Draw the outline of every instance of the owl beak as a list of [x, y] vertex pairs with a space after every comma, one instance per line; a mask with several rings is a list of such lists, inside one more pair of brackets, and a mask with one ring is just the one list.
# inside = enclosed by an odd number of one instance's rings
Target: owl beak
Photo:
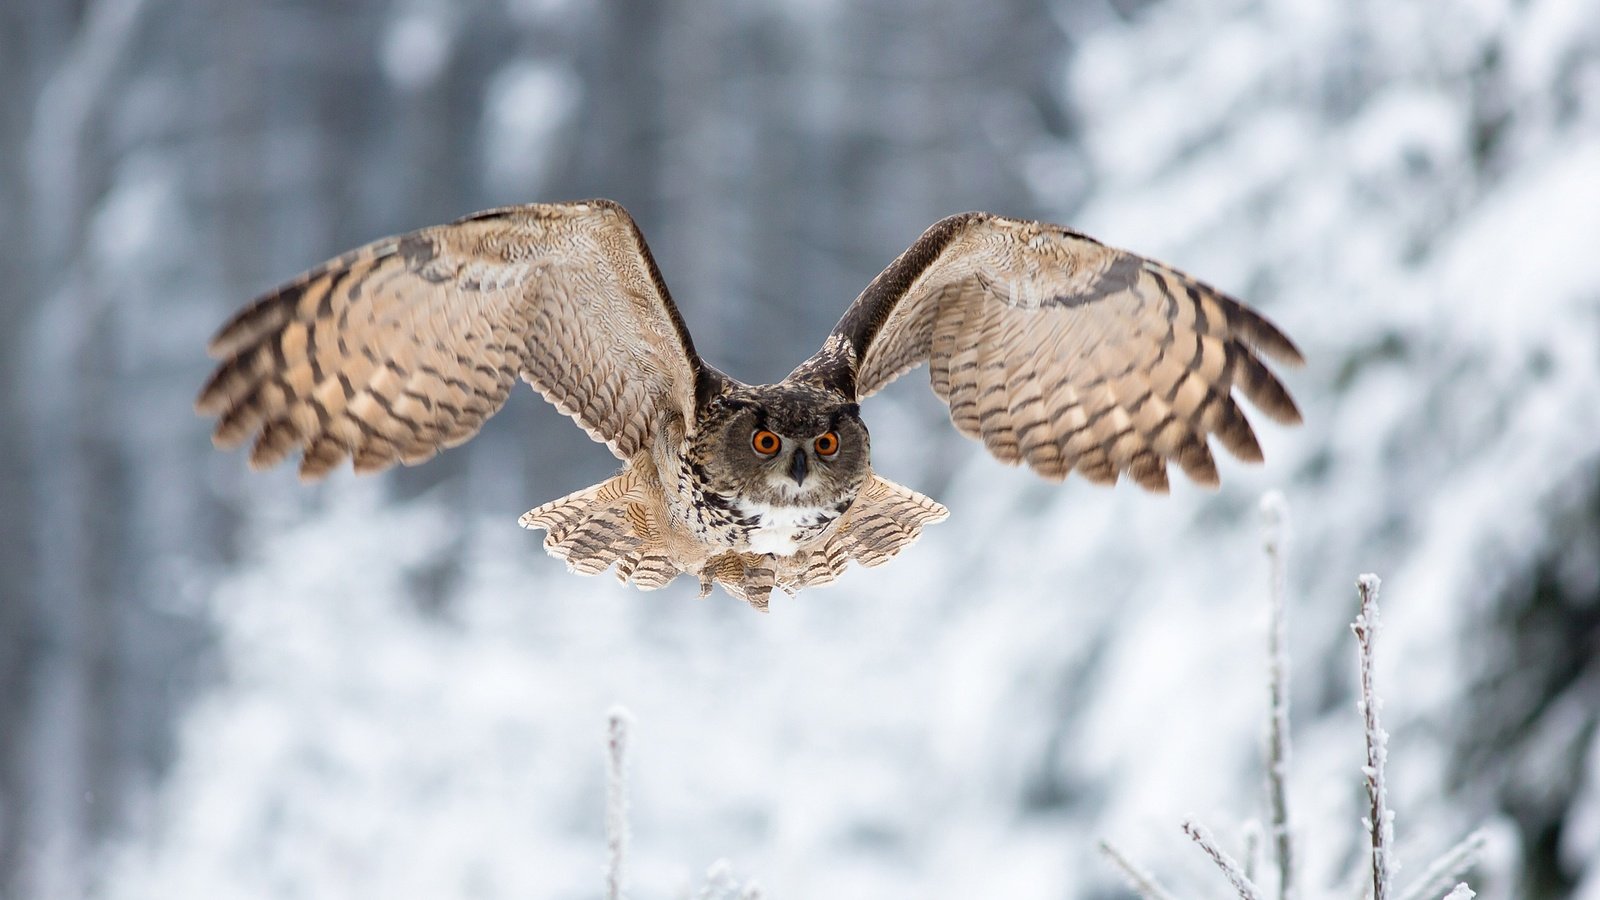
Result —
[[808, 467], [805, 450], [796, 450], [792, 459], [789, 473], [796, 483], [798, 485], [802, 484], [807, 474]]

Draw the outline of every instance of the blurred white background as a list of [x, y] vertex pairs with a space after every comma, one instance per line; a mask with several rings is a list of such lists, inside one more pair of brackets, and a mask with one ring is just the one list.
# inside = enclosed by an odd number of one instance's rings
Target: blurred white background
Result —
[[[1360, 857], [1361, 749], [1350, 632], [1358, 571], [1385, 575], [1385, 630], [1379, 650], [1403, 878], [1480, 822], [1492, 838], [1474, 883], [1486, 897], [1600, 896], [1600, 15], [1589, 0], [1157, 0], [753, 2], [746, 0], [376, 0], [210, 3], [193, 0], [9, 0], [0, 7], [0, 834], [0, 896], [23, 898], [334, 897], [598, 897], [601, 891], [604, 711], [618, 701], [634, 711], [632, 897], [682, 897], [719, 856], [778, 899], [1125, 896], [1093, 842], [1109, 836], [1177, 886], [1224, 887], [1176, 827], [1192, 811], [1237, 848], [1240, 822], [1260, 816], [1266, 589], [1255, 500], [1276, 486], [1292, 503], [1293, 800], [1309, 891], [1340, 884]], [[192, 409], [210, 331], [252, 296], [352, 245], [493, 205], [610, 196], [634, 212], [707, 359], [746, 381], [775, 380], [813, 349], [860, 287], [939, 216], [972, 208], [1059, 221], [1181, 267], [1253, 303], [1296, 337], [1310, 364], [1285, 376], [1307, 419], [1291, 431], [1256, 415], [1266, 466], [1224, 463], [1218, 493], [1175, 480], [1171, 496], [1033, 480], [956, 435], [919, 371], [869, 403], [877, 469], [948, 504], [953, 516], [891, 564], [755, 613], [720, 592], [699, 602], [688, 585], [649, 595], [566, 574], [514, 520], [528, 508], [604, 477], [612, 458], [524, 388], [474, 442], [411, 471], [303, 488], [289, 470], [250, 475], [242, 454], [216, 454]]]

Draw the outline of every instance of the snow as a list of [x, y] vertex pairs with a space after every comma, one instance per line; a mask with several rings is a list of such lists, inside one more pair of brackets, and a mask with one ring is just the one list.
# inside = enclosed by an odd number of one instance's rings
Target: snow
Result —
[[443, 7], [411, 9], [396, 16], [388, 29], [381, 47], [381, 62], [388, 78], [406, 90], [419, 90], [437, 81], [450, 59], [453, 38], [447, 14]]
[[[1256, 419], [1268, 463], [1256, 469], [1223, 459], [1218, 493], [1176, 483], [1170, 496], [1038, 482], [971, 449], [938, 497], [953, 515], [893, 562], [754, 614], [720, 593], [698, 602], [686, 588], [645, 594], [565, 573], [513, 520], [543, 496], [505, 496], [496, 508], [455, 508], [432, 496], [400, 501], [341, 477], [314, 502], [249, 518], [250, 551], [204, 605], [218, 629], [221, 679], [184, 719], [176, 762], [146, 819], [103, 858], [106, 897], [594, 897], [605, 873], [606, 767], [596, 749], [613, 703], [631, 709], [629, 882], [637, 898], [685, 895], [724, 857], [775, 897], [1055, 897], [1103, 891], [1118, 875], [1093, 850], [1103, 835], [1140, 860], [1164, 861], [1187, 809], [1217, 824], [1258, 816], [1266, 571], [1255, 537], [1255, 499], [1276, 487], [1294, 504], [1298, 553], [1287, 583], [1298, 747], [1288, 789], [1297, 829], [1344, 822], [1343, 837], [1299, 843], [1301, 884], [1327, 886], [1357, 849], [1359, 732], [1348, 698], [1349, 579], [1360, 570], [1385, 574], [1385, 645], [1376, 662], [1394, 732], [1387, 801], [1442, 847], [1478, 822], [1483, 804], [1448, 782], [1453, 727], [1481, 660], [1488, 607], [1550, 539], [1551, 510], [1575, 503], [1600, 463], [1600, 253], [1600, 122], [1593, 59], [1600, 35], [1582, 0], [1476, 0], [1456, 30], [1406, 6], [1168, 1], [1082, 34], [1058, 87], [1081, 117], [1082, 145], [1038, 149], [1030, 174], [1042, 208], [1087, 183], [1088, 199], [1069, 224], [1177, 265], [1250, 298], [1300, 341], [1310, 365], [1285, 376], [1307, 416], [1299, 430]], [[573, 74], [553, 63], [515, 62], [492, 80], [483, 112], [490, 184], [546, 184], [563, 127], [587, 103]], [[1588, 897], [1600, 897], [1600, 759], [1591, 746], [1564, 853]], [[402, 17], [387, 39], [392, 79], [425, 85], [452, 48]], [[160, 208], [161, 195], [147, 187], [113, 193], [101, 226], [120, 259], [150, 245], [136, 210]], [[915, 416], [884, 408], [873, 438], [884, 460], [909, 460], [924, 443]], [[1477, 119], [1493, 101], [1509, 110], [1509, 134], [1478, 165]], [[441, 612], [418, 602], [424, 573], [447, 564], [460, 573]], [[1504, 48], [1496, 101], [1473, 69], [1491, 40]], [[1479, 893], [1507, 897], [1515, 874], [1500, 870]]]
[[538, 188], [549, 176], [559, 136], [570, 126], [572, 116], [579, 110], [582, 97], [580, 87], [571, 73], [559, 65], [530, 61], [520, 61], [504, 68], [490, 82], [485, 107], [485, 174], [491, 184], [508, 194]]

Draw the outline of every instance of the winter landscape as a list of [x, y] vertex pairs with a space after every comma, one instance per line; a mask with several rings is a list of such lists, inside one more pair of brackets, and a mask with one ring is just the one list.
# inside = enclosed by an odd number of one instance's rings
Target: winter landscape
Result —
[[[1181, 826], [1197, 822], [1274, 897], [1370, 897], [1371, 765], [1357, 651], [1358, 575], [1382, 576], [1382, 616], [1370, 675], [1380, 693], [1395, 898], [1443, 897], [1461, 880], [1484, 898], [1600, 897], [1600, 17], [1589, 0], [1465, 0], [1407, 3], [1266, 0], [1067, 0], [1011, 3], [803, 0], [378, 0], [212, 4], [183, 0], [12, 0], [0, 6], [0, 672], [0, 898], [605, 898], [621, 853], [625, 897], [1030, 898], [1134, 896], [1118, 854], [1180, 898], [1238, 895]], [[1255, 415], [1264, 465], [1219, 458], [1219, 491], [1174, 478], [1170, 495], [1041, 479], [999, 463], [952, 429], [920, 370], [869, 401], [875, 468], [953, 511], [896, 560], [756, 612], [719, 591], [701, 601], [687, 579], [655, 594], [568, 574], [516, 520], [527, 509], [610, 475], [615, 461], [524, 387], [473, 442], [414, 469], [302, 487], [290, 467], [252, 474], [242, 453], [217, 454], [193, 408], [211, 332], [251, 297], [350, 246], [497, 205], [595, 196], [620, 200], [638, 220], [705, 357], [746, 381], [774, 381], [810, 352], [869, 279], [939, 217], [970, 208], [1051, 220], [1171, 263], [1252, 303], [1296, 338], [1309, 363], [1284, 375], [1306, 421], [1288, 429]], [[1269, 696], [1274, 570], [1264, 540], [1280, 550], [1290, 749], [1283, 785], [1296, 872], [1287, 895], [1274, 880]], [[1434, 888], [1425, 869], [1468, 837], [1473, 862]]]

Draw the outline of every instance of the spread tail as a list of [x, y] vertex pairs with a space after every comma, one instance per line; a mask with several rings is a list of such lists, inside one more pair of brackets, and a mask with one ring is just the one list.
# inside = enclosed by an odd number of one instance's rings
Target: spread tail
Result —
[[832, 537], [820, 546], [797, 555], [792, 565], [778, 575], [778, 586], [791, 593], [807, 587], [823, 586], [835, 580], [852, 560], [867, 568], [883, 564], [916, 541], [925, 526], [942, 521], [948, 516], [948, 510], [936, 501], [906, 487], [873, 475], [841, 519]]
[[680, 573], [667, 556], [662, 536], [648, 509], [643, 488], [635, 474], [626, 471], [603, 482], [545, 504], [524, 514], [518, 521], [525, 528], [547, 530], [542, 546], [553, 556], [566, 562], [570, 571], [585, 575], [598, 574], [615, 563], [617, 580], [648, 591], [663, 587]]

